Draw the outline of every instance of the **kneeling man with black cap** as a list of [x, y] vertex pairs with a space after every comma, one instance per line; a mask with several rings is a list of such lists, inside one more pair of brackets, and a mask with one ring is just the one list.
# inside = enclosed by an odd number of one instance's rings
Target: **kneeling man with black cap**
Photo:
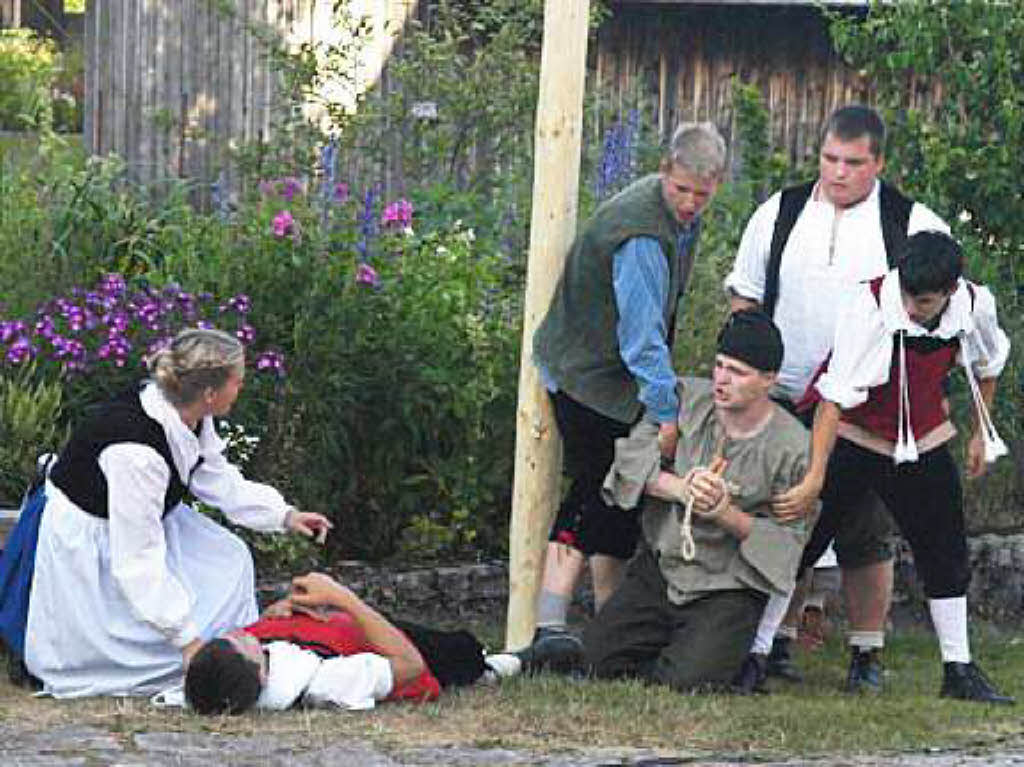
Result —
[[753, 310], [733, 313], [720, 332], [712, 381], [684, 377], [677, 382], [680, 401], [679, 434], [673, 466], [662, 466], [657, 426], [640, 420], [627, 437], [617, 441], [614, 462], [603, 487], [607, 503], [623, 508], [642, 507], [643, 545], [630, 564], [625, 580], [585, 630], [584, 644], [587, 663], [599, 677], [635, 676], [683, 690], [727, 688], [745, 660], [768, 595], [791, 591], [797, 566], [814, 518], [780, 522], [771, 512], [771, 498], [802, 481], [810, 458], [806, 431], [798, 421], [769, 398], [784, 353], [780, 333], [767, 315]]

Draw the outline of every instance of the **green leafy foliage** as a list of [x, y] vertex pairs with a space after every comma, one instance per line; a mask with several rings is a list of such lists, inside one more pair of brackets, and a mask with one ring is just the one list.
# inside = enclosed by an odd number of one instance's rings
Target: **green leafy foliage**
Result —
[[305, 497], [319, 499], [320, 509], [333, 514], [339, 527], [335, 539], [341, 547], [378, 556], [394, 551], [400, 533], [410, 521], [416, 523], [403, 542], [407, 550], [416, 539], [438, 555], [480, 542], [491, 547], [502, 544], [488, 535], [489, 530], [502, 527], [508, 503], [513, 445], [514, 382], [517, 361], [514, 301], [501, 291], [500, 259], [474, 252], [467, 231], [455, 231], [446, 236], [433, 233], [409, 248], [379, 260], [379, 288], [338, 277], [315, 290], [295, 340], [297, 357], [317, 363], [295, 374], [295, 385], [316, 395], [303, 397], [300, 407], [306, 461], [321, 468], [298, 476]]
[[0, 30], [0, 80], [5, 86], [0, 91], [0, 129], [14, 130], [37, 125], [43, 119], [48, 119], [49, 99], [49, 88], [56, 72], [56, 50], [52, 43], [38, 37], [30, 30]]
[[0, 506], [15, 507], [34, 476], [35, 462], [38, 455], [56, 450], [63, 440], [64, 431], [58, 427], [62, 404], [62, 391], [58, 381], [35, 381], [33, 365], [15, 371], [5, 370], [0, 373]]
[[51, 40], [41, 37], [31, 30], [10, 29], [0, 31], [0, 100], [0, 130], [53, 129], [64, 131], [80, 130], [82, 118], [81, 106], [83, 63], [81, 51], [75, 47], [61, 52]]

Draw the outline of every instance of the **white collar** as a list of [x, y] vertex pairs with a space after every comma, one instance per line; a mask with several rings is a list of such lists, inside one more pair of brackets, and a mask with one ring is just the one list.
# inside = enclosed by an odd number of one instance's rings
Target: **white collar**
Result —
[[[894, 451], [894, 459], [897, 464], [918, 459], [916, 441], [910, 425], [910, 402], [905, 341], [907, 337], [929, 337], [942, 339], [963, 338], [974, 330], [973, 311], [973, 299], [967, 282], [960, 277], [935, 330], [930, 331], [911, 321], [903, 306], [898, 271], [894, 269], [884, 276], [879, 295], [879, 301], [884, 327], [891, 336], [898, 333], [899, 368], [898, 373], [899, 397], [897, 442]], [[967, 344], [960, 343], [960, 362], [965, 372], [983, 435], [985, 461], [991, 463], [1009, 451], [997, 432], [975, 379]]]
[[184, 422], [178, 411], [166, 398], [156, 382], [148, 381], [139, 395], [141, 405], [146, 415], [155, 420], [162, 426], [167, 439], [173, 461], [181, 482], [187, 485], [191, 472], [197, 463], [201, 454], [208, 451], [222, 452], [225, 445], [216, 433], [211, 416], [204, 417], [198, 438]]
[[934, 338], [947, 339], [953, 338], [963, 333], [970, 333], [974, 328], [971, 297], [965, 281], [960, 278], [954, 291], [951, 295], [947, 306], [941, 315], [939, 324], [932, 332], [912, 321], [904, 308], [903, 303], [898, 271], [894, 268], [884, 276], [879, 295], [879, 302], [885, 329], [891, 334], [902, 331], [909, 337], [929, 336]]

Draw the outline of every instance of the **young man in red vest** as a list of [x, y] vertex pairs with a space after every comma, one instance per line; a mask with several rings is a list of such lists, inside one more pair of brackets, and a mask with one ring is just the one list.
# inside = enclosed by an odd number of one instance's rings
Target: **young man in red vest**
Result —
[[[995, 301], [988, 289], [961, 279], [962, 257], [958, 244], [944, 232], [920, 232], [909, 237], [899, 267], [858, 287], [840, 314], [831, 357], [814, 390], [820, 398], [812, 432], [812, 459], [799, 492], [822, 499], [822, 515], [804, 553], [802, 565], [812, 564], [828, 544], [841, 517], [858, 513], [864, 495], [874, 489], [890, 510], [913, 552], [915, 567], [922, 578], [945, 669], [941, 696], [992, 703], [1013, 704], [1014, 698], [1001, 694], [971, 660], [967, 631], [966, 592], [970, 577], [959, 473], [947, 444], [955, 434], [945, 405], [944, 380], [958, 363], [963, 368], [972, 394], [973, 430], [967, 444], [966, 467], [968, 478], [983, 475], [988, 464], [1007, 452], [989, 417], [998, 377], [1007, 361], [1010, 343], [997, 321]], [[877, 650], [854, 654], [853, 665], [878, 667]]]
[[514, 655], [485, 655], [481, 644], [466, 631], [442, 632], [410, 624], [392, 623], [344, 586], [317, 572], [293, 579], [291, 595], [270, 607], [258, 622], [205, 643], [191, 659], [186, 672], [185, 695], [190, 706], [200, 714], [241, 713], [253, 707], [270, 710], [284, 710], [298, 703], [314, 706], [333, 706], [353, 710], [371, 709], [379, 700], [435, 700], [444, 686], [471, 684], [490, 670], [498, 677], [517, 673], [522, 665]]

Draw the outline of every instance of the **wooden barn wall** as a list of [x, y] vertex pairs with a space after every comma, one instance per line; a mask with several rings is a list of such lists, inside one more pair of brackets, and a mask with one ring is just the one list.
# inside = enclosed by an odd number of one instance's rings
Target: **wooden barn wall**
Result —
[[713, 121], [735, 149], [731, 85], [733, 77], [758, 85], [770, 114], [771, 142], [776, 149], [784, 149], [794, 162], [815, 156], [818, 132], [825, 118], [836, 106], [853, 101], [870, 102], [873, 96], [867, 83], [841, 61], [832, 48], [825, 23], [818, 9], [794, 7], [731, 6], [640, 7], [613, 7], [613, 16], [600, 29], [592, 62], [599, 91], [616, 113], [639, 107], [665, 140], [679, 121]]
[[16, 28], [21, 26], [20, 0], [0, 0], [0, 29], [9, 28]]
[[[240, 143], [268, 138], [278, 85], [265, 49], [248, 30], [252, 24], [266, 24], [278, 30], [292, 46], [314, 39], [328, 28], [333, 0], [94, 0], [88, 3], [85, 24], [86, 50], [86, 99], [83, 137], [88, 151], [100, 155], [115, 153], [124, 158], [131, 178], [146, 184], [170, 177], [193, 179], [201, 202], [208, 199], [212, 182], [234, 188], [229, 150]], [[396, 13], [415, 5], [415, 0], [362, 0], [363, 12]], [[226, 4], [235, 7], [236, 14], [223, 14], [217, 8]]]
[[238, 16], [226, 16], [218, 12], [216, 3], [210, 0], [109, 0], [88, 3], [85, 24], [86, 48], [86, 105], [83, 130], [86, 149], [99, 156], [114, 152], [123, 158], [132, 177], [144, 183], [167, 177], [213, 180], [225, 164], [224, 150], [232, 140], [253, 140], [267, 132], [274, 88], [266, 54], [245, 28], [251, 20], [282, 26], [298, 23], [304, 3], [299, 0], [237, 0]]

